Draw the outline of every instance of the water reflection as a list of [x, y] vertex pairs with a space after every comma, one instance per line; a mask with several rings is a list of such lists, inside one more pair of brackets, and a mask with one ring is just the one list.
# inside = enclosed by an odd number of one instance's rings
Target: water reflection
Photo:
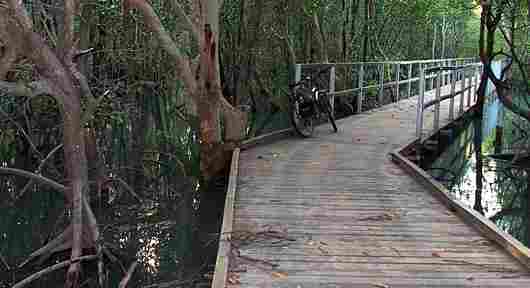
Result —
[[[530, 240], [530, 178], [528, 158], [517, 158], [517, 148], [526, 145], [530, 139], [518, 136], [526, 131], [528, 123], [523, 123], [511, 114], [506, 112], [506, 116], [501, 119], [504, 132], [498, 136], [496, 129], [488, 129], [486, 120], [471, 119], [464, 122], [460, 128], [455, 128], [450, 131], [448, 144], [443, 151], [437, 151], [435, 161], [423, 161], [422, 166], [436, 179], [444, 184], [449, 190], [452, 196], [487, 217], [504, 230], [529, 247]], [[474, 142], [480, 138], [479, 144]], [[501, 136], [503, 141], [498, 141]]]
[[[187, 203], [164, 194], [154, 199], [143, 199], [142, 203], [126, 197], [126, 193], [118, 193], [117, 198], [111, 202], [103, 201], [94, 206], [105, 248], [117, 258], [118, 262], [106, 259], [105, 269], [108, 269], [108, 287], [117, 286], [125, 270], [136, 260], [138, 264], [133, 277], [134, 287], [141, 287], [174, 281], [187, 281], [188, 287], [203, 285], [208, 281], [202, 276], [209, 271], [215, 260], [218, 235], [219, 223], [223, 205], [216, 199], [202, 198], [201, 206], [208, 204], [207, 211], [202, 208], [201, 213], [193, 207], [198, 205], [198, 199], [192, 199]], [[4, 256], [10, 267], [18, 265], [33, 251], [64, 228], [68, 221], [67, 216], [57, 217], [64, 212], [64, 201], [59, 193], [43, 189], [38, 193], [34, 193], [12, 206], [6, 202], [0, 202], [0, 254]], [[15, 279], [21, 279], [39, 267], [44, 267], [68, 255], [55, 255], [40, 266], [31, 265], [28, 271], [16, 271]], [[55, 287], [57, 283], [64, 283], [64, 273], [53, 273], [53, 277], [43, 278], [36, 285]], [[86, 279], [97, 279], [93, 264], [84, 268]], [[6, 271], [0, 263], [0, 288], [15, 281], [2, 279]], [[207, 195], [223, 196], [225, 182], [216, 191], [202, 191]], [[194, 181], [190, 187], [198, 187]], [[63, 219], [55, 223], [51, 219]], [[91, 284], [85, 287], [96, 287]]]

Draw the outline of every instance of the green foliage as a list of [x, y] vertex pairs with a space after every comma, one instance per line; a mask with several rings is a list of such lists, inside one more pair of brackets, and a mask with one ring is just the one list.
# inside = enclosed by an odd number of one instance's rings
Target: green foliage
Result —
[[375, 87], [371, 87], [367, 88], [366, 92], [366, 96], [369, 97], [375, 97], [377, 96], [379, 92], [379, 88], [376, 86], [373, 85], [378, 85], [378, 81], [374, 80], [368, 80], [367, 83], [368, 86], [373, 86]]
[[15, 130], [11, 129], [0, 129], [0, 164], [1, 166], [1, 162], [11, 162], [11, 160], [15, 158], [16, 154], [15, 145]]

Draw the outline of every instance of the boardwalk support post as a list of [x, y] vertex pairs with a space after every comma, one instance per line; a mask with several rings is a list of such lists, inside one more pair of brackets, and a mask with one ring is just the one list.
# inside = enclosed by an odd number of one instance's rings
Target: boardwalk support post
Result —
[[412, 67], [413, 63], [409, 64], [408, 73], [408, 87], [407, 98], [410, 98], [411, 96], [412, 80]]
[[425, 73], [423, 65], [420, 64], [419, 71], [420, 71], [420, 75], [419, 94], [417, 105], [416, 129], [416, 136], [421, 144], [422, 137], [423, 121], [423, 112], [425, 88]]
[[461, 90], [460, 101], [459, 112], [459, 116], [463, 114], [464, 107], [465, 89], [465, 69], [462, 69], [461, 74]]
[[456, 85], [456, 80], [457, 74], [456, 70], [453, 70], [450, 74], [450, 86], [451, 84], [450, 91], [451, 96], [450, 100], [449, 115], [449, 120], [451, 120], [451, 122], [454, 118], [454, 106], [455, 98], [454, 100], [455, 95]]
[[443, 71], [439, 70], [436, 74], [436, 81], [435, 100], [436, 100], [435, 107], [434, 121], [433, 126], [435, 132], [439, 129], [440, 117], [440, 107], [441, 87], [441, 83], [443, 80]]
[[478, 89], [477, 83], [478, 81], [478, 66], [474, 66], [473, 69], [473, 102], [474, 104], [477, 100], [477, 93], [476, 93]]
[[358, 81], [359, 93], [357, 99], [357, 113], [361, 113], [362, 111], [362, 105], [364, 96], [363, 93], [363, 88], [364, 82], [363, 84], [364, 74], [364, 66], [362, 63], [360, 66], [358, 77], [359, 75]]
[[330, 71], [329, 88], [329, 95], [331, 95], [330, 100], [329, 98], [331, 109], [331, 114], [334, 115], [334, 106], [335, 102], [334, 100], [335, 96], [334, 91], [335, 93], [335, 87], [336, 71], [336, 67], [334, 66], [332, 66]]
[[300, 64], [296, 64], [295, 67], [295, 83], [301, 80], [301, 75], [302, 65]]
[[469, 74], [468, 85], [469, 91], [468, 89], [467, 103], [466, 107], [472, 106], [471, 105], [471, 96], [473, 88], [472, 85], [472, 77], [473, 77], [472, 73], [473, 71], [471, 66], [470, 69], [471, 74], [470, 72]]
[[399, 90], [400, 80], [400, 63], [397, 63], [396, 66], [396, 83], [395, 87], [396, 95], [395, 101], [398, 102], [399, 102], [400, 98]]
[[378, 102], [378, 106], [382, 106], [383, 105], [384, 93], [384, 74], [385, 64], [383, 63], [381, 63], [380, 75], [379, 84], [379, 89]]

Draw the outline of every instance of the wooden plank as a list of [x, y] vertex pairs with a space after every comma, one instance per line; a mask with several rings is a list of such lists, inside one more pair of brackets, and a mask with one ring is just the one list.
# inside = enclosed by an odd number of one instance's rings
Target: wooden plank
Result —
[[215, 269], [212, 284], [212, 288], [225, 288], [229, 264], [229, 256], [231, 248], [231, 245], [229, 241], [229, 236], [232, 231], [233, 224], [235, 196], [237, 187], [237, 178], [239, 169], [238, 165], [239, 161], [240, 148], [236, 148], [233, 152], [229, 177], [229, 182], [225, 201], [225, 205], [218, 250]]
[[405, 256], [398, 252], [392, 251], [393, 254], [382, 256], [371, 255], [370, 253], [377, 253], [377, 251], [366, 252], [360, 255], [353, 256], [347, 255], [334, 255], [322, 248], [326, 252], [316, 251], [314, 253], [300, 254], [278, 254], [272, 255], [268, 253], [248, 253], [248, 251], [242, 251], [241, 255], [281, 265], [284, 262], [340, 263], [365, 264], [371, 263], [378, 264], [413, 265], [437, 265], [442, 266], [447, 265], [464, 268], [470, 266], [477, 268], [501, 268], [517, 271], [525, 272], [524, 268], [507, 259], [501, 259], [489, 256], [485, 253], [470, 253], [456, 254], [458, 253], [447, 254], [439, 253], [444, 257], [437, 257], [427, 254], [423, 257], [413, 256]]
[[240, 284], [226, 287], [261, 287], [304, 288], [327, 287], [350, 288], [384, 288], [388, 287], [392, 288], [413, 287], [443, 287], [447, 288], [470, 287], [478, 287], [482, 288], [491, 287], [511, 287], [516, 288], [527, 287], [529, 279], [518, 277], [518, 274], [486, 273], [475, 272], [473, 273], [466, 273], [444, 274], [442, 278], [439, 273], [418, 273], [413, 276], [404, 274], [399, 271], [383, 272], [384, 273], [372, 272], [367, 273], [361, 272], [355, 273], [345, 272], [341, 272], [325, 274], [313, 274], [309, 272], [300, 272], [296, 271], [289, 274], [284, 278], [279, 277], [275, 279], [261, 272], [259, 276], [248, 276], [253, 274], [248, 273], [243, 274], [240, 280]]
[[467, 222], [473, 225], [481, 231], [487, 238], [496, 242], [504, 248], [525, 266], [530, 268], [530, 250], [516, 239], [507, 233], [498, 228], [495, 224], [477, 212], [467, 207], [460, 201], [451, 197], [449, 191], [442, 185], [424, 171], [418, 167], [413, 163], [401, 155], [399, 151], [392, 152], [392, 159], [398, 163], [424, 184], [445, 204], [450, 207]]

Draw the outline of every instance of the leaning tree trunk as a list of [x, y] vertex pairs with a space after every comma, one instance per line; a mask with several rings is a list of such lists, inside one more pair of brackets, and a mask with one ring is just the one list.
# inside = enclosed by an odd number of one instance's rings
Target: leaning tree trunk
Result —
[[[177, 75], [184, 81], [184, 93], [188, 95], [197, 106], [200, 124], [201, 152], [201, 171], [204, 177], [208, 179], [218, 173], [230, 159], [226, 152], [234, 147], [235, 143], [221, 143], [221, 128], [219, 124], [220, 114], [236, 123], [244, 121], [244, 114], [237, 110], [223, 97], [221, 90], [218, 57], [218, 48], [219, 14], [220, 6], [218, 0], [200, 0], [192, 2], [192, 17], [187, 16], [183, 10], [179, 10], [186, 20], [199, 44], [199, 65], [195, 71], [190, 59], [180, 53], [179, 48], [162, 25], [159, 18], [149, 3], [144, 0], [124, 0], [124, 10], [127, 14], [128, 10], [136, 7], [143, 15], [145, 24], [150, 31], [154, 32], [164, 50], [176, 61]], [[238, 125], [225, 128], [225, 134], [232, 135], [243, 132], [236, 130], [246, 125]]]
[[[32, 61], [38, 74], [44, 79], [49, 91], [57, 100], [62, 111], [64, 130], [63, 134], [65, 171], [67, 185], [63, 191], [68, 205], [72, 210], [71, 225], [55, 240], [50, 241], [54, 245], [48, 245], [38, 250], [42, 253], [46, 250], [54, 251], [60, 247], [72, 246], [71, 263], [68, 269], [66, 287], [77, 287], [80, 271], [80, 264], [81, 250], [83, 246], [93, 247], [98, 236], [97, 228], [94, 216], [83, 195], [87, 188], [87, 164], [84, 137], [81, 122], [81, 105], [80, 101], [81, 95], [80, 89], [75, 86], [73, 81], [85, 81], [72, 62], [74, 45], [73, 20], [77, 10], [72, 1], [65, 2], [63, 43], [60, 50], [60, 56], [53, 52], [50, 48], [38, 34], [32, 31], [32, 23], [21, 3], [15, 0], [10, 0], [8, 4], [10, 9], [10, 33], [19, 37], [20, 43], [19, 52]], [[83, 221], [86, 217], [88, 224], [84, 232]], [[30, 258], [40, 254], [35, 251]], [[87, 87], [86, 83], [82, 82], [80, 86]], [[83, 243], [83, 235], [87, 240]]]

